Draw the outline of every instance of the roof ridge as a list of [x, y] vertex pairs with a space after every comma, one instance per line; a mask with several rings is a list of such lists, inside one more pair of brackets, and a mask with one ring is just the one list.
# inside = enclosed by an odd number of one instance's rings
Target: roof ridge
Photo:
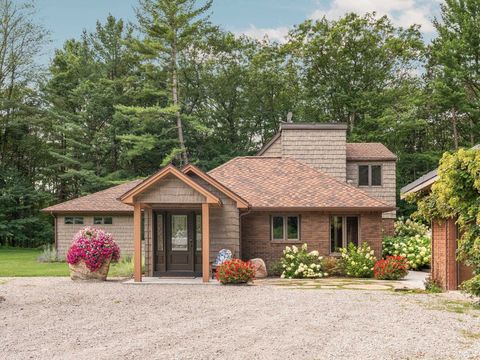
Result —
[[238, 158], [241, 158], [241, 156], [238, 156], [234, 157], [220, 165], [212, 169], [205, 173], [210, 174], [212, 172], [216, 171], [224, 167], [228, 164], [232, 162], [234, 160]]

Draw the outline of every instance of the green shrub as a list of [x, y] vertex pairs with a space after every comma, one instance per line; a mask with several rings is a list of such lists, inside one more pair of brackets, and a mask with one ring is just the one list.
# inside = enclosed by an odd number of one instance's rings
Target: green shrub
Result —
[[314, 251], [308, 252], [307, 248], [307, 244], [303, 244], [299, 250], [295, 245], [291, 247], [287, 246], [283, 252], [283, 256], [281, 260], [283, 269], [282, 278], [319, 278], [329, 275], [324, 270], [322, 266], [322, 257], [320, 257], [318, 251]]
[[462, 291], [474, 297], [479, 297], [480, 299], [480, 274], [479, 274], [470, 279], [463, 282], [460, 287]]
[[392, 256], [397, 256], [406, 257], [409, 269], [419, 269], [427, 266], [430, 264], [431, 256], [431, 240], [429, 236], [425, 235], [422, 236], [418, 234], [413, 236], [391, 237], [385, 237], [383, 240], [383, 257]]
[[61, 261], [58, 256], [57, 252], [54, 246], [50, 244], [46, 244], [48, 245], [43, 245], [41, 248], [43, 249], [41, 254], [37, 257], [37, 261], [43, 263], [48, 263], [59, 262]]
[[269, 276], [281, 276], [281, 275], [283, 272], [282, 262], [281, 260], [277, 260], [270, 263], [269, 263], [267, 271]]
[[323, 270], [331, 276], [342, 276], [343, 274], [343, 270], [342, 268], [340, 259], [337, 257], [330, 256], [328, 257], [323, 258]]
[[369, 278], [373, 277], [374, 273], [373, 272], [376, 259], [374, 255], [374, 251], [369, 247], [367, 243], [363, 243], [362, 245], [357, 248], [353, 243], [349, 243], [347, 248], [340, 248], [341, 256], [341, 265], [345, 275], [353, 277], [362, 278]]

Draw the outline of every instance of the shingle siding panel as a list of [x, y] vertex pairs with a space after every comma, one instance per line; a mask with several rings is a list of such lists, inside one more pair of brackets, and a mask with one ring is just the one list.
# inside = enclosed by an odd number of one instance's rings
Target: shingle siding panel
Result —
[[[396, 207], [396, 161], [386, 161], [382, 162], [374, 161], [347, 161], [347, 182], [363, 191], [369, 195], [387, 204]], [[382, 186], [358, 186], [358, 165], [382, 165]], [[396, 210], [382, 214], [384, 219], [394, 219], [396, 216]]]
[[281, 137], [280, 137], [272, 143], [269, 147], [270, 148], [266, 149], [262, 155], [264, 156], [277, 157], [281, 157], [282, 155], [282, 150]]
[[[121, 256], [132, 256], [134, 247], [133, 238], [133, 215], [112, 215], [112, 224], [110, 225], [105, 224], [99, 225], [93, 225], [93, 219], [94, 215], [75, 214], [75, 216], [83, 216], [84, 220], [84, 225], [66, 224], [64, 222], [65, 216], [73, 216], [69, 214], [65, 215], [61, 214], [57, 216], [57, 251], [60, 257], [64, 259], [69, 248], [73, 240], [73, 237], [78, 231], [87, 226], [93, 226], [106, 231], [112, 234], [121, 251]], [[102, 216], [111, 216], [107, 214], [102, 214]]]
[[158, 203], [167, 204], [172, 203], [176, 204], [178, 203], [199, 204], [205, 201], [205, 197], [180, 180], [172, 176], [168, 176], [138, 196], [137, 201], [147, 203]]
[[281, 137], [282, 153], [283, 157], [289, 157], [301, 161], [314, 168], [332, 176], [341, 181], [345, 182], [346, 176], [346, 131], [330, 129], [326, 130], [303, 130], [283, 129]]

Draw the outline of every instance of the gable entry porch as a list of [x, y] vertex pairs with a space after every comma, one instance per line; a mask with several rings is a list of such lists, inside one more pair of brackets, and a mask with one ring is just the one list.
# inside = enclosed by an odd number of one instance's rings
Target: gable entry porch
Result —
[[210, 261], [221, 248], [226, 247], [239, 254], [239, 209], [246, 208], [247, 204], [233, 194], [195, 167], [190, 165], [181, 171], [169, 165], [137, 185], [119, 198], [124, 203], [133, 206], [134, 211], [134, 282], [142, 282], [142, 227], [144, 231], [143, 236], [145, 243], [145, 267], [148, 276], [202, 276], [203, 282], [208, 282], [210, 277]]

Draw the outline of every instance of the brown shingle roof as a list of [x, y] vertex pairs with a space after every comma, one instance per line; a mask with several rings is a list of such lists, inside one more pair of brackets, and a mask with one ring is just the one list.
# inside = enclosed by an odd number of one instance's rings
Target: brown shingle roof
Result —
[[43, 209], [44, 212], [121, 212], [133, 212], [133, 207], [125, 204], [118, 200], [117, 199], [126, 192], [141, 183], [143, 179], [138, 179], [120, 185], [114, 186], [105, 190], [71, 200], [55, 205]]
[[349, 209], [356, 209], [384, 211], [394, 210], [394, 208], [369, 196], [355, 187], [348, 185], [293, 159], [273, 157], [237, 157], [209, 172], [209, 175], [229, 188], [251, 204], [251, 208], [321, 208], [334, 210]]
[[384, 145], [380, 143], [346, 143], [346, 154], [347, 160], [372, 161], [376, 161], [387, 160], [393, 161], [398, 158]]

